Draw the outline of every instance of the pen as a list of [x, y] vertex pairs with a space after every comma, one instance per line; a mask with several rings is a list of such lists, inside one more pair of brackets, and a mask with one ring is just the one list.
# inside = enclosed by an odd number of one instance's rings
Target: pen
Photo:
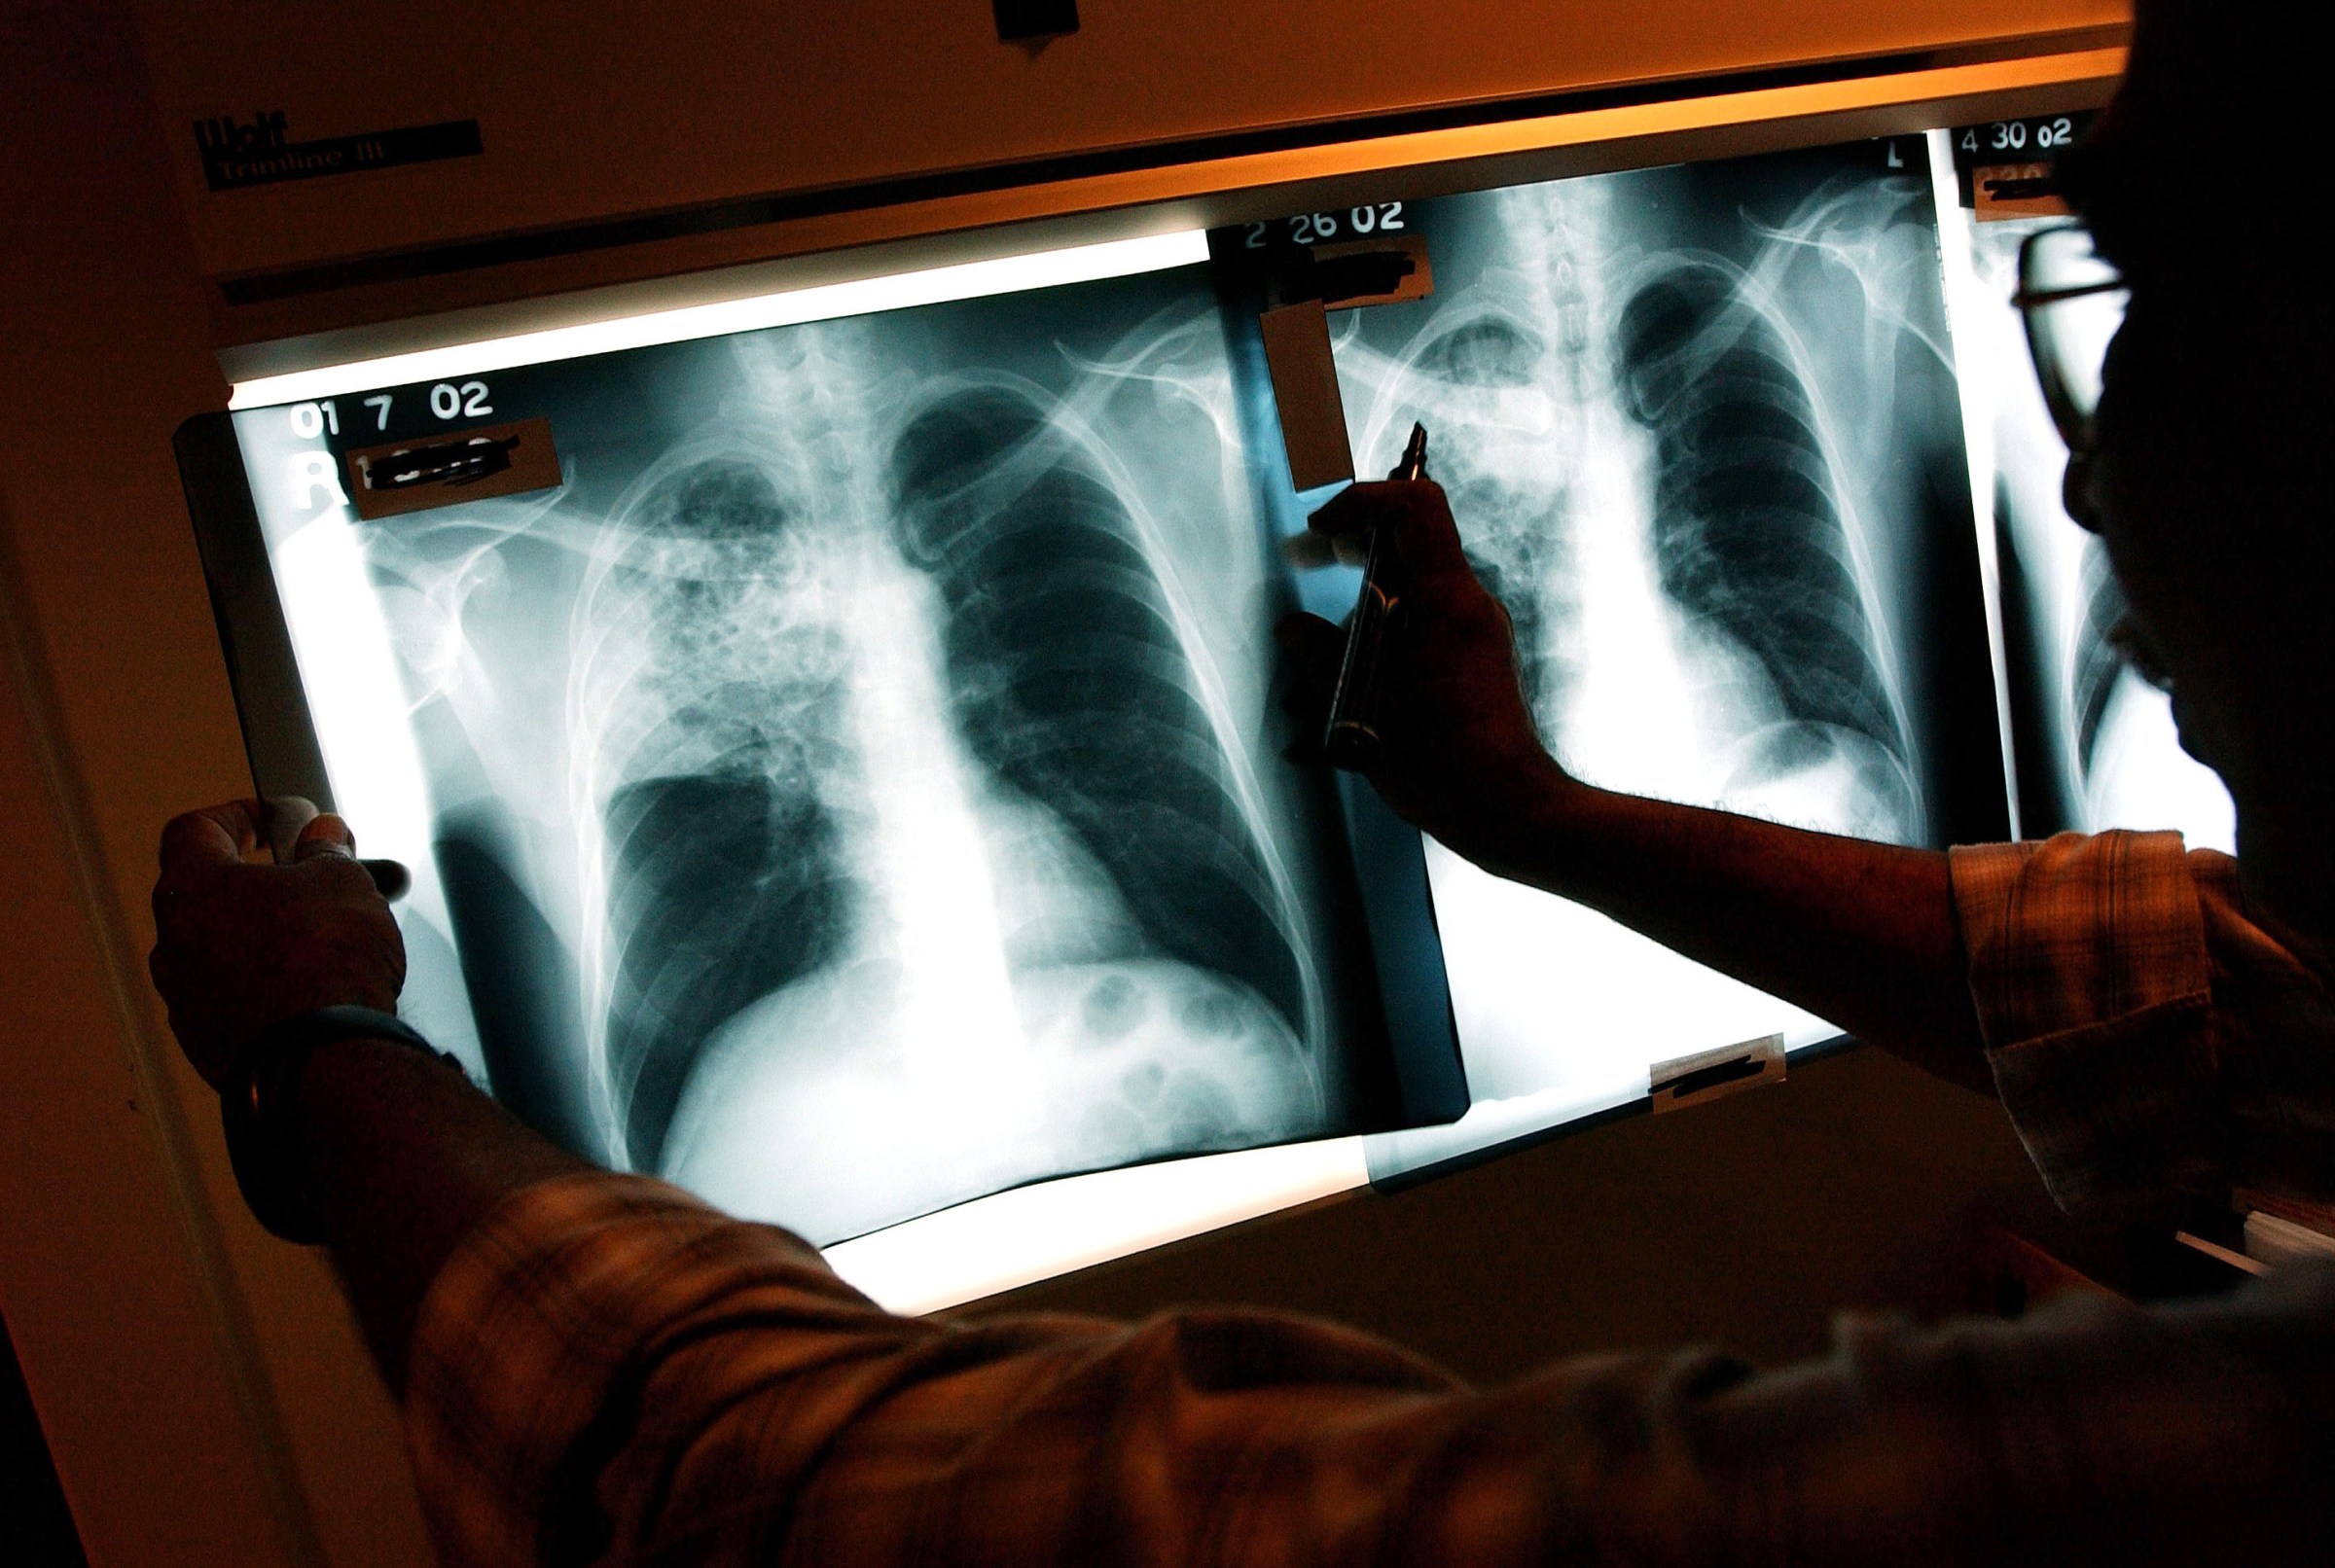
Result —
[[[1357, 604], [1347, 623], [1347, 635], [1323, 739], [1323, 751], [1330, 764], [1346, 770], [1362, 771], [1375, 765], [1383, 750], [1383, 740], [1375, 725], [1385, 633], [1398, 600], [1387, 592], [1381, 582], [1384, 529], [1371, 529]], [[1415, 423], [1401, 460], [1387, 478], [1394, 481], [1417, 481], [1424, 478], [1427, 436], [1422, 423]]]

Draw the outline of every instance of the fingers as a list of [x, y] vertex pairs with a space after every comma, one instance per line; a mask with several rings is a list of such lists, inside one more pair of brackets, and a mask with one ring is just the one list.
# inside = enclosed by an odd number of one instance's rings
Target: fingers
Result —
[[235, 864], [258, 847], [260, 808], [255, 801], [239, 801], [212, 805], [175, 817], [163, 828], [159, 854], [163, 880], [202, 866]]
[[290, 860], [299, 862], [326, 855], [353, 857], [354, 846], [353, 834], [343, 819], [333, 813], [314, 814], [314, 807], [302, 801], [311, 814], [293, 839]]
[[1283, 557], [1291, 566], [1301, 569], [1313, 569], [1341, 564], [1360, 566], [1367, 555], [1367, 547], [1359, 536], [1341, 535], [1336, 536], [1309, 531], [1285, 538], [1280, 546]]
[[296, 859], [300, 836], [304, 828], [318, 815], [318, 809], [312, 802], [298, 796], [285, 795], [262, 798], [261, 832], [273, 859], [279, 865], [292, 863]]
[[1320, 617], [1295, 612], [1282, 618], [1274, 628], [1274, 636], [1287, 657], [1294, 682], [1301, 690], [1333, 684], [1344, 651], [1345, 634], [1340, 628]]
[[1274, 628], [1275, 640], [1285, 653], [1286, 684], [1281, 700], [1282, 708], [1296, 721], [1299, 734], [1290, 751], [1294, 761], [1310, 758], [1317, 748], [1319, 731], [1329, 709], [1344, 650], [1345, 634], [1329, 622], [1309, 614], [1297, 613], [1283, 617]]
[[[353, 832], [344, 820], [332, 812], [313, 815], [303, 827], [292, 848], [291, 861], [296, 864], [331, 859], [355, 860]], [[395, 903], [411, 890], [412, 873], [402, 862], [386, 858], [373, 858], [354, 861], [369, 875], [374, 890], [386, 902]]]
[[1308, 517], [1310, 530], [1331, 537], [1360, 535], [1388, 518], [1395, 502], [1384, 493], [1394, 486], [1390, 481], [1359, 481], [1348, 485]]
[[1310, 527], [1335, 540], [1365, 538], [1372, 528], [1391, 527], [1398, 554], [1415, 583], [1469, 570], [1447, 500], [1439, 485], [1430, 481], [1360, 481], [1347, 487], [1309, 518]]
[[412, 887], [412, 873], [406, 865], [394, 859], [382, 858], [367, 858], [359, 862], [373, 879], [376, 889], [386, 902], [397, 903]]

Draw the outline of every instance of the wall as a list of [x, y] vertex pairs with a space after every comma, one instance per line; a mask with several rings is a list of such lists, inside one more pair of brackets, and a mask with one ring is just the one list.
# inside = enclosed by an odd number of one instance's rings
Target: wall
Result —
[[175, 215], [125, 18], [102, 8], [60, 5], [0, 12], [14, 87], [0, 113], [0, 205], [14, 231], [0, 248], [0, 574], [11, 667], [0, 704], [0, 926], [6, 969], [0, 999], [0, 1105], [7, 1106], [0, 1276], [9, 1324], [92, 1562], [388, 1563], [417, 1561], [424, 1551], [390, 1408], [320, 1260], [262, 1235], [234, 1197], [211, 1098], [171, 1049], [143, 970], [153, 849], [161, 822], [187, 805], [248, 792], [233, 713], [168, 447], [179, 419], [222, 401], [188, 243]]
[[[1792, 4], [1580, 0], [1289, 0], [1274, 5], [1193, 5], [1186, 0], [1093, 0], [1078, 33], [1034, 46], [999, 43], [985, 0], [864, 0], [848, 7], [729, 0], [617, 0], [546, 12], [451, 0], [406, 0], [396, 7], [318, 6], [299, 0], [140, 3], [173, 169], [192, 211], [206, 272], [245, 275], [496, 232], [526, 232], [740, 198], [790, 196], [1113, 152], [1122, 165], [1158, 155], [1186, 161], [1193, 144], [1381, 120], [1466, 104], [1471, 114], [1586, 89], [1759, 72], [1821, 61], [1966, 50], [2124, 22], [2125, 0], [1798, 0]], [[354, 211], [325, 177], [215, 193], [202, 180], [193, 126], [200, 119], [282, 111], [288, 143], [477, 117], [484, 154], [396, 167], [369, 177], [368, 199]]]

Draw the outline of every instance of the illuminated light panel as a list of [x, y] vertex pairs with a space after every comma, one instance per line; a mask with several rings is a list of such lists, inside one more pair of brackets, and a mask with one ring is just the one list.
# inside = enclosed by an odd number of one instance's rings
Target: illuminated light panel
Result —
[[340, 815], [365, 826], [366, 854], [389, 856], [412, 867], [431, 864], [432, 846], [424, 769], [402, 718], [409, 712], [386, 624], [368, 580], [357, 530], [345, 502], [337, 502], [275, 547], [272, 561], [305, 689], [331, 695], [333, 700], [313, 706], [311, 716]]
[[440, 380], [647, 346], [1156, 271], [1206, 261], [1205, 232], [1192, 230], [873, 277], [586, 323], [257, 378], [234, 386], [229, 404], [233, 410], [303, 402], [378, 387]]
[[1362, 1138], [1349, 1137], [1162, 1161], [1070, 1177], [1007, 1191], [826, 1248], [822, 1255], [839, 1275], [890, 1311], [913, 1314], [932, 1312], [1363, 1187], [1369, 1179]]

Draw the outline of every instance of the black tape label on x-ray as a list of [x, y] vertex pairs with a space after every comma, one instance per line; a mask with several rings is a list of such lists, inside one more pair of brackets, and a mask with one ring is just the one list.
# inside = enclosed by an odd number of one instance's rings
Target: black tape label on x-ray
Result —
[[1783, 1036], [1772, 1033], [1761, 1038], [1650, 1065], [1649, 1080], [1653, 1113], [1660, 1115], [1692, 1104], [1699, 1105], [1758, 1085], [1782, 1080], [1787, 1072]]
[[1266, 306], [1276, 307], [1315, 301], [1332, 310], [1412, 301], [1431, 296], [1434, 287], [1425, 235], [1410, 227], [1402, 200], [1355, 206], [1343, 213], [1306, 214], [1276, 222], [1261, 221], [1210, 230], [1207, 239], [1213, 260], [1260, 287]]
[[2077, 111], [1958, 126], [1949, 133], [1960, 202], [1982, 222], [2012, 218], [2066, 215], [2069, 209], [2056, 183], [2056, 160], [2080, 140], [2097, 117], [2097, 111]]
[[372, 520], [476, 500], [556, 488], [563, 481], [548, 420], [540, 417], [513, 423], [483, 427], [349, 451], [344, 457], [350, 500], [361, 518]]
[[208, 189], [218, 192], [479, 155], [484, 151], [479, 123], [475, 118], [303, 141], [290, 140], [286, 112], [279, 109], [255, 113], [247, 124], [229, 114], [194, 123], [194, 130]]

